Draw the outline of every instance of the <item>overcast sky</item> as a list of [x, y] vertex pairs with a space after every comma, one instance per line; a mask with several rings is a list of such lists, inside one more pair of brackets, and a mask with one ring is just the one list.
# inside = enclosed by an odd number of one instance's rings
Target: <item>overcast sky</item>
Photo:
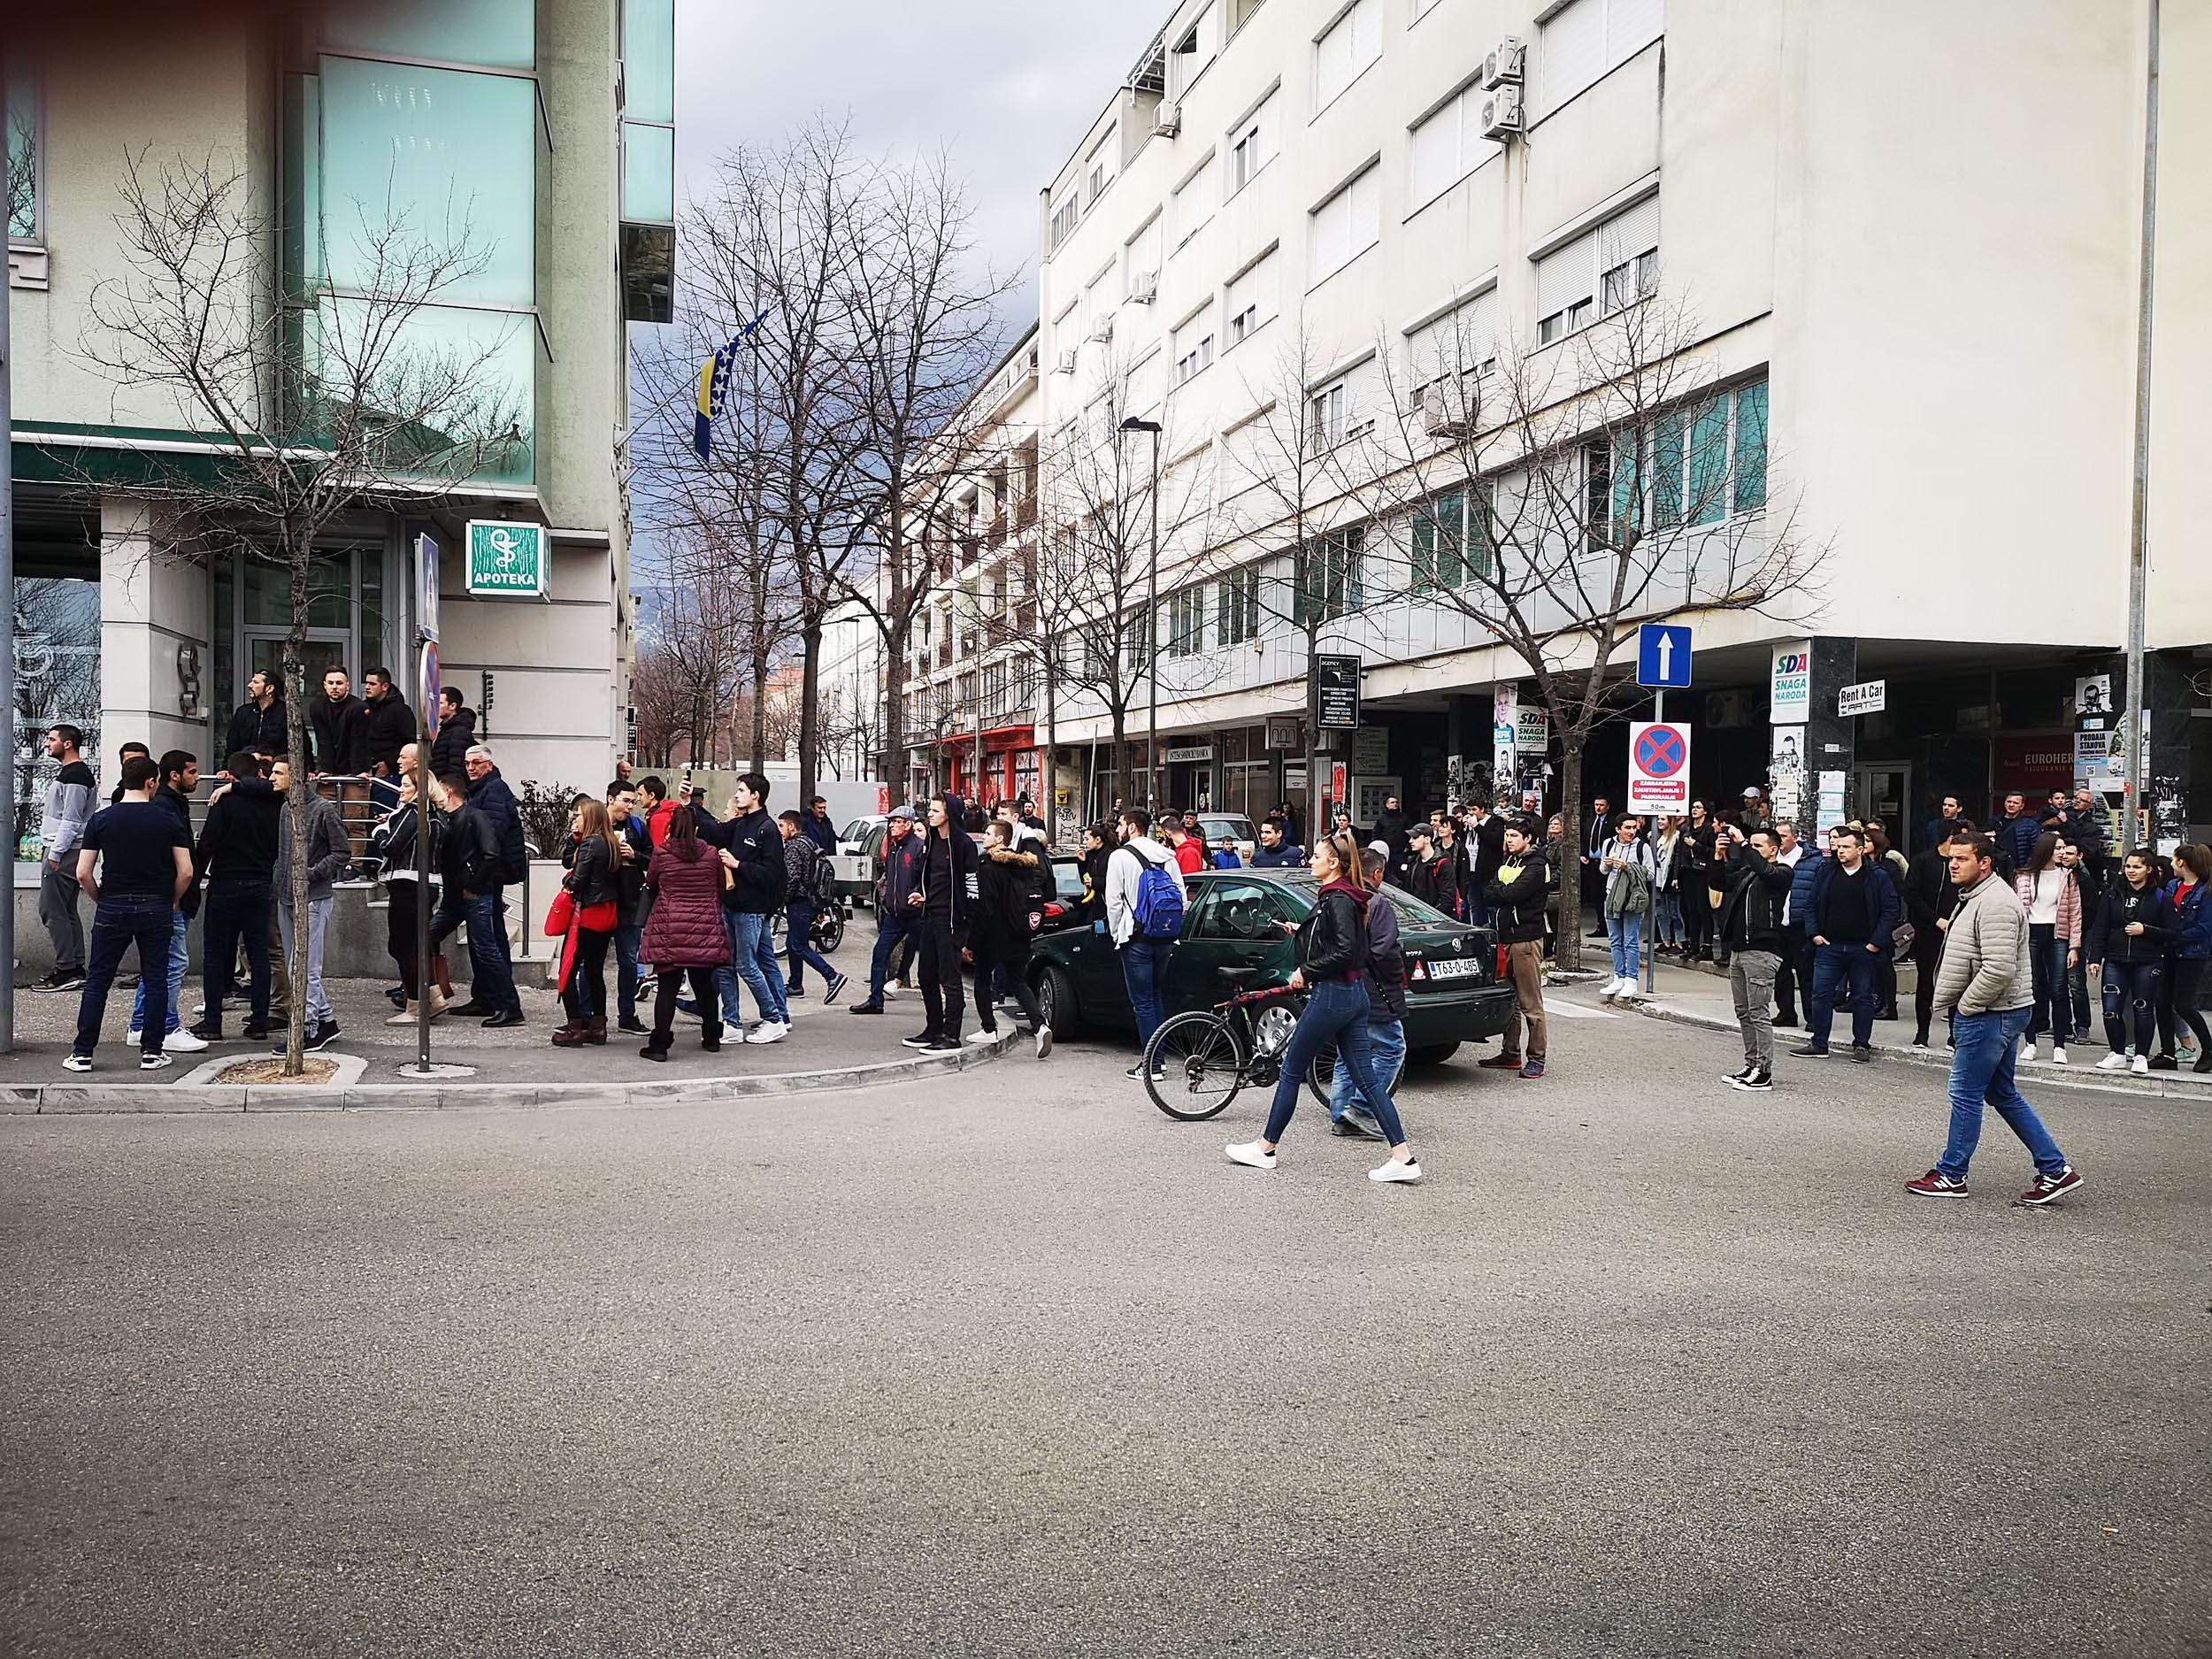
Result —
[[[869, 148], [948, 146], [976, 202], [978, 241], [1000, 267], [1033, 266], [1037, 239], [1037, 194], [1073, 148], [1169, 12], [1168, 0], [1112, 0], [1079, 5], [1069, 0], [815, 0], [807, 4], [679, 0], [679, 188], [704, 180], [719, 152], [740, 142], [772, 140], [818, 110], [852, 114], [859, 139]], [[1018, 297], [1010, 321], [1018, 326], [1034, 319], [1033, 279]]]

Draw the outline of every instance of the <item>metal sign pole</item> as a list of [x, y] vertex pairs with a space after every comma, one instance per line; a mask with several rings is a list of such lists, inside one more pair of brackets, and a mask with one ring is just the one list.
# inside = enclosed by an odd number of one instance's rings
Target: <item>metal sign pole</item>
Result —
[[438, 547], [432, 537], [419, 534], [416, 541], [418, 670], [416, 785], [417, 876], [414, 898], [417, 918], [417, 1057], [414, 1071], [419, 1077], [430, 1075], [431, 998], [434, 993], [431, 895], [434, 810], [430, 795], [430, 757], [437, 718], [433, 709], [441, 694], [437, 668]]
[[[1641, 939], [1641, 981], [1644, 993], [1648, 995], [1655, 987], [1655, 934], [1658, 898], [1658, 884], [1655, 880], [1648, 885], [1646, 913]], [[1664, 688], [1655, 690], [1655, 723], [1664, 724]]]

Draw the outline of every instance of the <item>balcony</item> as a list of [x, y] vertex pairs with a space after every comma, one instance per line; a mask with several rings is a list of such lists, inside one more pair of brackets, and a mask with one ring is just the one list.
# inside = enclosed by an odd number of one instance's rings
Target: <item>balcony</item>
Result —
[[953, 653], [953, 641], [949, 637], [938, 644], [936, 659], [938, 667], [949, 667], [951, 664]]
[[1007, 538], [1009, 528], [1009, 518], [1005, 511], [1001, 511], [989, 521], [985, 533], [985, 544], [987, 549], [995, 550], [1003, 545]]
[[1035, 494], [1023, 496], [1016, 504], [1016, 521], [1015, 527], [1018, 532], [1034, 527], [1038, 518], [1038, 502]]
[[1037, 611], [1033, 603], [1024, 603], [1017, 608], [1015, 613], [1015, 629], [1018, 635], [1025, 638], [1034, 634], [1037, 626]]
[[979, 557], [980, 549], [980, 538], [974, 530], [961, 533], [957, 539], [960, 554], [960, 564], [964, 566], [974, 564]]

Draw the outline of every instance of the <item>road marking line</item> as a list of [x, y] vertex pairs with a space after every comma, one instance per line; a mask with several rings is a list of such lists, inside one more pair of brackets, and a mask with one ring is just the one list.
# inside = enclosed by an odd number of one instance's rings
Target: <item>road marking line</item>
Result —
[[1548, 1004], [1548, 1011], [1569, 1018], [1591, 1019], [1615, 1019], [1622, 1017], [1614, 1011], [1590, 1008], [1563, 1000]]

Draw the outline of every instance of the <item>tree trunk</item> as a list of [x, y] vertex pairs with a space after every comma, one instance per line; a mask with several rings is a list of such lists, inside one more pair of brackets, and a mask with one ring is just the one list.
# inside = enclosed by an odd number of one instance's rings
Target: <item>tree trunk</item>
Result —
[[303, 803], [314, 793], [306, 728], [306, 690], [304, 655], [309, 623], [309, 576], [313, 551], [311, 541], [303, 535], [289, 548], [289, 622], [286, 649], [286, 675], [290, 686], [287, 716], [288, 741], [292, 758], [283, 832], [290, 838], [290, 873], [288, 891], [279, 897], [291, 918], [293, 946], [288, 971], [291, 984], [282, 1075], [294, 1078], [303, 1074], [304, 1025], [309, 997], [311, 934], [309, 924], [309, 857], [308, 814]]
[[1040, 803], [1045, 824], [1048, 849], [1059, 845], [1059, 820], [1056, 804], [1056, 690], [1052, 657], [1053, 641], [1047, 640], [1042, 687], [1045, 703], [1045, 740], [1039, 771], [1041, 792], [1043, 797]]
[[819, 618], [810, 613], [801, 631], [802, 649], [801, 703], [798, 738], [798, 806], [802, 811], [817, 789], [817, 764], [816, 751], [819, 718], [819, 672], [822, 634]]
[[1582, 848], [1580, 817], [1582, 807], [1582, 740], [1562, 726], [1560, 776], [1563, 846], [1556, 961], [1562, 972], [1579, 972], [1582, 954]]

